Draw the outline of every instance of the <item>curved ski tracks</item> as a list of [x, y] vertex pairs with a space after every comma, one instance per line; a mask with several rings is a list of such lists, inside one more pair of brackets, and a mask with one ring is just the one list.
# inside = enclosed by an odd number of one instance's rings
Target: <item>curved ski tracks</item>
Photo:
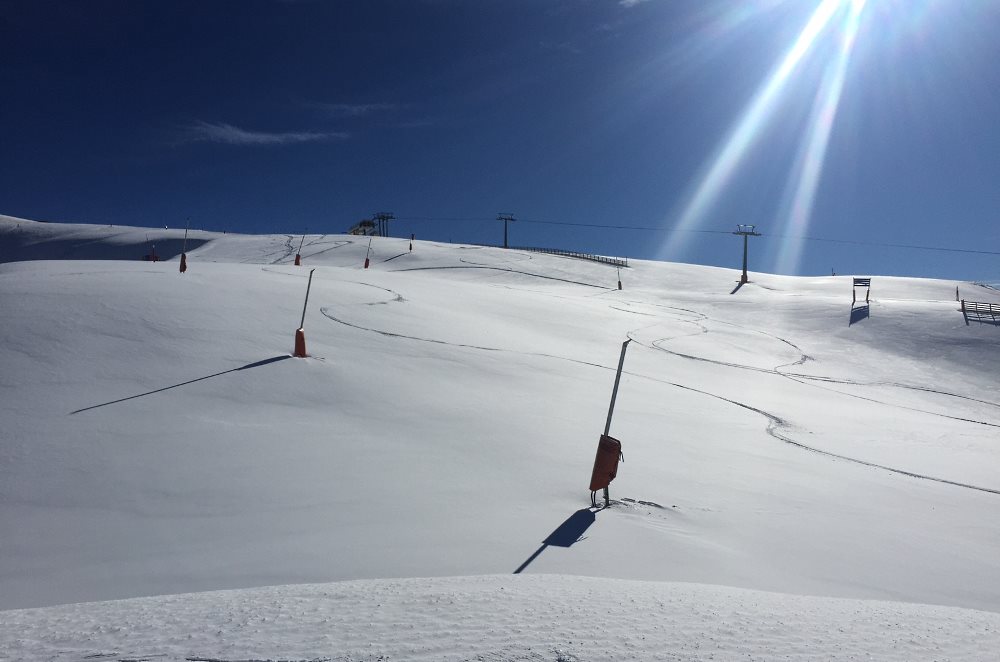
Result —
[[[654, 377], [624, 370], [628, 375], [700, 394], [758, 414], [767, 420], [766, 433], [771, 437], [797, 448], [840, 460], [905, 476], [992, 494], [1000, 495], [1000, 490], [914, 472], [832, 452], [802, 443], [786, 435], [781, 431], [792, 427], [787, 421], [772, 413], [745, 403], [703, 390]], [[615, 367], [558, 355], [447, 341], [433, 338], [425, 338], [368, 327], [350, 322], [332, 315], [329, 307], [320, 307], [321, 314], [336, 323], [352, 328], [386, 337], [492, 352], [502, 352], [569, 362], [614, 372]], [[782, 372], [779, 368], [802, 364], [811, 358], [790, 341], [758, 331], [765, 335], [773, 337], [794, 348], [800, 353], [800, 359], [792, 363], [780, 365], [772, 370], [717, 361], [670, 351], [655, 344], [671, 338], [661, 338], [648, 345], [632, 336], [639, 328], [628, 333], [628, 337], [644, 347], [673, 354], [679, 357], [768, 373], [790, 378], [805, 385], [818, 386], [797, 380]], [[681, 320], [699, 325], [700, 330], [693, 335], [708, 333], [708, 329], [697, 322], [710, 319], [697, 311], [676, 308], [676, 310], [696, 316], [696, 320]], [[385, 291], [393, 296], [393, 300], [374, 302], [370, 305], [406, 301], [401, 294], [391, 289], [363, 283], [358, 283]], [[492, 267], [441, 267], [406, 269], [401, 271], [447, 268], [491, 268]], [[521, 272], [515, 272], [555, 280], [565, 280]], [[969, 420], [968, 422], [995, 426], [995, 424]], [[576, 283], [584, 286], [597, 287], [586, 283]], [[942, 393], [956, 397], [966, 397], [955, 394]], [[651, 328], [655, 324], [640, 328]], [[499, 269], [506, 272], [515, 270]], [[920, 387], [916, 390], [929, 390]]]

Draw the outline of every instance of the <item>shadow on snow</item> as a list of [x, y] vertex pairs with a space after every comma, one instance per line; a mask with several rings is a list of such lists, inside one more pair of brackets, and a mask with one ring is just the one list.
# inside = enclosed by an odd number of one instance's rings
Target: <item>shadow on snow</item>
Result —
[[548, 546], [568, 548], [583, 539], [583, 535], [596, 519], [596, 513], [602, 509], [586, 508], [575, 512], [561, 524], [545, 539], [537, 550], [515, 570], [513, 574], [518, 574], [525, 570]]
[[71, 415], [98, 408], [154, 394], [234, 372], [259, 367], [291, 358], [291, 355], [280, 355], [228, 370], [223, 371], [143, 393], [83, 408], [70, 412]]
[[859, 322], [870, 317], [870, 306], [867, 304], [856, 306], [852, 306], [849, 322], [849, 326]]

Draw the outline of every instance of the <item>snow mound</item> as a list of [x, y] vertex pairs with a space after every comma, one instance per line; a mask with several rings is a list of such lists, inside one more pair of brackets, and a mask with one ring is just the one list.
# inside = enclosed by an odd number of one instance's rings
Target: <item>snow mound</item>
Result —
[[4, 612], [0, 625], [0, 660], [150, 660], [175, 661], [314, 660], [509, 661], [694, 660], [989, 660], [1000, 647], [1000, 614], [926, 605], [796, 596], [694, 584], [641, 582], [581, 577], [535, 575], [357, 581], [190, 594]]

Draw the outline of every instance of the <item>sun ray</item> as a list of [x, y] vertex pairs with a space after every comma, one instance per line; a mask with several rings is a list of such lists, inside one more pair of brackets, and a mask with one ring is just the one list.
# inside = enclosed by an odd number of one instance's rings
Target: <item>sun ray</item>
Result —
[[796, 166], [790, 179], [798, 179], [785, 226], [786, 239], [779, 250], [777, 268], [778, 273], [795, 274], [799, 267], [804, 240], [800, 238], [808, 230], [815, 198], [823, 168], [826, 152], [843, 89], [851, 54], [860, 25], [860, 18], [867, 0], [852, 0], [850, 11], [845, 21], [836, 58], [828, 65], [823, 81], [817, 93], [807, 137], [803, 142], [800, 157], [796, 161]]
[[668, 257], [675, 256], [682, 250], [690, 235], [689, 231], [693, 229], [703, 220], [706, 213], [760, 134], [762, 128], [773, 113], [780, 94], [793, 72], [838, 11], [844, 4], [844, 0], [822, 0], [789, 50], [744, 112], [736, 125], [727, 136], [709, 168], [681, 213], [664, 246], [663, 254]]

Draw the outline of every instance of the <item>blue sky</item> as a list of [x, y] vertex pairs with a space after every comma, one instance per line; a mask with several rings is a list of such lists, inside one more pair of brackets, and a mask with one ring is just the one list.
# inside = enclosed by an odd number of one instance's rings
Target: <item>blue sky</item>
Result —
[[197, 2], [0, 2], [0, 213], [44, 220], [177, 227], [190, 217], [193, 227], [248, 232], [340, 232], [376, 211], [394, 212], [393, 234], [446, 241], [500, 243], [503, 235], [497, 212], [514, 213], [510, 243], [739, 267], [741, 241], [730, 233], [738, 223], [754, 223], [763, 236], [752, 239], [751, 270], [801, 274], [872, 273], [1000, 280], [1000, 38], [1000, 2], [983, 0], [376, 0]]

